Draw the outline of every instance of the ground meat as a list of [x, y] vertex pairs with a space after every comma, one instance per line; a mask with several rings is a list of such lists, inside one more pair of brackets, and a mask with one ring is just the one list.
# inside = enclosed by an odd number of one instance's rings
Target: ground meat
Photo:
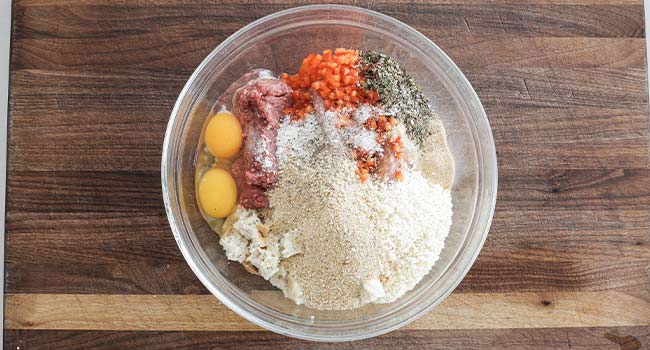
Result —
[[283, 109], [291, 103], [291, 95], [292, 89], [286, 84], [279, 79], [271, 78], [258, 78], [240, 89], [235, 94], [233, 103], [235, 108], [235, 114], [242, 125], [244, 137], [246, 136], [250, 128], [267, 129], [277, 130], [281, 118], [283, 114]]
[[279, 79], [271, 78], [259, 78], [251, 82], [237, 91], [233, 97], [234, 113], [242, 125], [244, 143], [242, 156], [232, 165], [232, 173], [238, 186], [240, 194], [240, 202], [246, 209], [254, 209], [268, 206], [268, 199], [264, 191], [273, 186], [278, 178], [277, 170], [276, 147], [277, 130], [283, 113], [283, 109], [291, 104], [291, 88]]
[[269, 201], [262, 186], [249, 184], [246, 178], [246, 169], [248, 162], [243, 158], [241, 158], [233, 164], [231, 171], [239, 190], [239, 201], [241, 205], [248, 209], [262, 208], [269, 206]]

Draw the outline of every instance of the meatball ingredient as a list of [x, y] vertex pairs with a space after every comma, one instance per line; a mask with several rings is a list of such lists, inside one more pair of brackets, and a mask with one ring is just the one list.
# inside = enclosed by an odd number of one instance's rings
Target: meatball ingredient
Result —
[[295, 235], [288, 233], [283, 235], [272, 232], [267, 226], [262, 223], [255, 210], [251, 210], [238, 206], [234, 213], [230, 215], [223, 225], [220, 239], [220, 243], [223, 247], [229, 260], [236, 261], [248, 265], [250, 270], [268, 280], [275, 274], [279, 272], [281, 260], [300, 253], [300, 249], [295, 240]]
[[247, 209], [263, 208], [268, 206], [268, 199], [264, 191], [273, 186], [278, 179], [276, 153], [277, 131], [283, 111], [291, 102], [291, 88], [279, 79], [273, 78], [259, 78], [250, 82], [236, 92], [233, 98], [234, 114], [241, 124], [244, 143], [242, 156], [232, 165], [232, 171], [240, 191], [240, 204]]
[[[286, 271], [286, 280], [298, 285], [301, 301], [310, 308], [335, 310], [355, 308], [370, 302], [385, 303], [393, 301], [415, 286], [430, 270], [438, 258], [451, 225], [452, 205], [450, 193], [438, 185], [431, 183], [416, 171], [405, 172], [403, 181], [384, 183], [369, 181], [362, 184], [354, 175], [355, 162], [341, 155], [330, 147], [324, 147], [306, 161], [294, 161], [280, 164], [280, 179], [274, 188], [269, 191], [272, 231], [276, 234], [293, 233], [301, 248], [301, 253], [280, 261], [280, 269]], [[284, 290], [286, 296], [291, 298], [290, 290]]]
[[214, 168], [207, 171], [200, 179], [198, 188], [199, 200], [202, 209], [208, 215], [217, 218], [224, 218], [231, 214], [237, 202], [237, 187], [233, 178], [226, 170]]
[[321, 54], [309, 54], [303, 61], [302, 65], [297, 74], [293, 75], [283, 73], [281, 77], [293, 90], [292, 96], [293, 100], [293, 106], [284, 112], [294, 115], [296, 119], [302, 119], [307, 114], [314, 110], [310, 88], [323, 98], [326, 109], [336, 109], [353, 107], [365, 102], [373, 103], [377, 101], [377, 92], [367, 91], [362, 88], [363, 78], [357, 66], [359, 59], [359, 51], [339, 48], [335, 50], [326, 50]]
[[242, 129], [240, 124], [236, 117], [231, 113], [227, 111], [221, 111], [211, 118], [206, 128], [205, 135], [205, 142], [208, 149], [212, 155], [218, 158], [225, 159], [231, 158], [237, 154], [241, 148], [242, 144]]
[[318, 150], [323, 147], [325, 141], [319, 122], [315, 116], [309, 115], [302, 120], [293, 120], [286, 118], [282, 123], [278, 131], [277, 157], [280, 164], [295, 161], [303, 161], [309, 158]]
[[364, 87], [369, 90], [377, 91], [381, 103], [389, 114], [404, 122], [408, 134], [419, 146], [423, 146], [432, 134], [431, 120], [438, 118], [429, 106], [428, 102], [414, 79], [397, 61], [393, 60], [390, 56], [373, 51], [365, 51], [361, 56], [362, 72], [365, 78]]

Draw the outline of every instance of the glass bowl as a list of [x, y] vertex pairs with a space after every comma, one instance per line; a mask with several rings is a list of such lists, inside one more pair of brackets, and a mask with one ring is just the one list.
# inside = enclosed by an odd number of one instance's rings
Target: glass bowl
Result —
[[[446, 298], [465, 276], [479, 253], [488, 232], [494, 209], [497, 187], [496, 153], [489, 123], [476, 93], [458, 68], [441, 49], [423, 35], [407, 25], [392, 18], [369, 10], [348, 6], [317, 5], [294, 8], [269, 15], [246, 26], [222, 42], [197, 68], [184, 87], [171, 114], [164, 142], [161, 169], [163, 196], [170, 225], [179, 247], [192, 270], [209, 291], [233, 311], [259, 326], [284, 335], [315, 341], [348, 341], [376, 336], [401, 327], [422, 315]], [[375, 50], [393, 56], [413, 75], [445, 125], [449, 146], [456, 164], [452, 194], [454, 210], [452, 227], [439, 260], [428, 275], [413, 289], [394, 302], [387, 304], [371, 304], [357, 309], [341, 311], [319, 311], [296, 305], [260, 277], [247, 273], [240, 264], [228, 262], [215, 234], [204, 220], [195, 200], [194, 173], [198, 140], [204, 121], [214, 104], [230, 84], [246, 72], [258, 68], [267, 68], [276, 73], [297, 71], [303, 57], [310, 53], [338, 47]]]

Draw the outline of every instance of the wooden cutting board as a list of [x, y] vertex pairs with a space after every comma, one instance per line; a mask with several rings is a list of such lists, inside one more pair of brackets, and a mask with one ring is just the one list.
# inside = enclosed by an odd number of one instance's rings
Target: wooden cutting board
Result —
[[499, 160], [499, 193], [493, 225], [482, 252], [468, 276], [447, 301], [404, 329], [366, 341], [334, 345], [309, 343], [263, 331], [226, 309], [207, 292], [185, 263], [170, 232], [163, 206], [159, 172], [163, 134], [175, 99], [194, 68], [220, 41], [254, 19], [304, 2], [129, 0], [14, 0], [12, 33], [4, 336], [6, 349], [278, 349], [300, 348], [339, 349], [650, 349], [650, 141], [642, 0], [496, 0], [492, 1], [448, 0], [410, 2], [362, 1], [358, 4], [391, 15], [420, 30], [446, 51], [465, 73], [482, 100], [493, 129]]

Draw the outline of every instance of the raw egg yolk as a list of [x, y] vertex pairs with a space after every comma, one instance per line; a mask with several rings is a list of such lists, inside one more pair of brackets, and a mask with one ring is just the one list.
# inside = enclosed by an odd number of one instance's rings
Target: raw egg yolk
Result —
[[211, 154], [217, 158], [226, 159], [233, 157], [238, 153], [242, 145], [242, 131], [240, 123], [231, 112], [223, 111], [216, 114], [208, 123], [205, 134], [205, 142]]
[[198, 185], [199, 199], [200, 204], [204, 212], [208, 215], [217, 218], [222, 218], [226, 217], [232, 213], [236, 204], [237, 198], [237, 189], [236, 184], [231, 175], [226, 170], [214, 168], [207, 171], [201, 178]]

